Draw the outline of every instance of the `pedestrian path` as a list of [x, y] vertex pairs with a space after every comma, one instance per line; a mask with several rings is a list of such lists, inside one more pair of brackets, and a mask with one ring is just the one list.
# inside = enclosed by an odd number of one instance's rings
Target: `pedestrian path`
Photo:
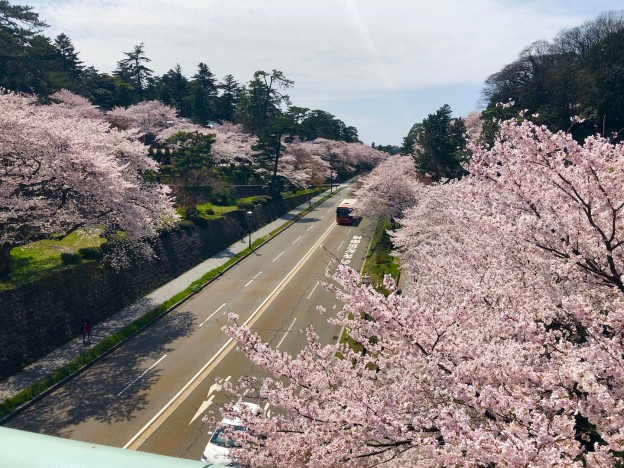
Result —
[[[221, 266], [233, 257], [248, 247], [247, 238], [241, 242], [237, 242], [213, 256], [129, 306], [94, 327], [91, 338], [83, 341], [82, 337], [78, 337], [0, 383], [0, 402], [15, 395], [31, 386], [39, 380], [51, 374], [97, 344], [105, 338], [114, 334], [177, 294], [185, 290], [193, 282], [199, 279], [207, 273]], [[251, 234], [253, 240], [263, 237], [280, 228], [327, 195], [325, 191], [274, 221], [264, 226]]]

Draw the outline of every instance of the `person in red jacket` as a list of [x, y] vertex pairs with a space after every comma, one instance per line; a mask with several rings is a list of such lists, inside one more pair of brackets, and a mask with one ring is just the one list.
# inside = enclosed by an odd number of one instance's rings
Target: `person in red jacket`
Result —
[[92, 327], [90, 323], [87, 318], [83, 318], [83, 331], [82, 329], [83, 336], [83, 343], [88, 337], [90, 341], [91, 335]]

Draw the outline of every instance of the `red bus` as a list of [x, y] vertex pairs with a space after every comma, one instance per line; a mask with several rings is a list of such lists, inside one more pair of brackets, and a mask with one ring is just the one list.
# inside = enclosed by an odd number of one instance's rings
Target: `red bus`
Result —
[[338, 206], [336, 212], [336, 220], [338, 224], [346, 224], [350, 225], [354, 223], [358, 218], [357, 216], [353, 216], [352, 212], [356, 205], [356, 199], [344, 199]]

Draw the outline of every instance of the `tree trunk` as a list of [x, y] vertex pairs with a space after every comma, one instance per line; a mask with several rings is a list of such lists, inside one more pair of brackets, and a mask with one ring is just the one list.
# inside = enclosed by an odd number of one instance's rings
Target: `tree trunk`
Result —
[[0, 243], [0, 278], [4, 278], [8, 277], [10, 271], [9, 266], [10, 268], [10, 252], [13, 247], [13, 245], [9, 243]]

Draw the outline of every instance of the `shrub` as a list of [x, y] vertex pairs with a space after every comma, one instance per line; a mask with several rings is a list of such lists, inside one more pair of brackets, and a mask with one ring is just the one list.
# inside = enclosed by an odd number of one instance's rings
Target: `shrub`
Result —
[[198, 227], [203, 228], [207, 228], [208, 226], [208, 221], [207, 219], [200, 216], [194, 216], [187, 219], [192, 222]]
[[236, 206], [240, 209], [242, 210], [249, 211], [253, 211], [254, 207], [254, 204], [250, 202], [246, 201], [239, 201]]
[[216, 205], [220, 205], [225, 206], [233, 204], [235, 200], [233, 196], [233, 193], [231, 189], [224, 187], [214, 189], [208, 198], [210, 202]]
[[85, 247], [78, 250], [81, 257], [88, 260], [97, 260], [103, 258], [103, 252], [102, 248], [98, 247]]
[[255, 196], [251, 201], [254, 205], [266, 205], [273, 201], [270, 197], [263, 195], [259, 196]]
[[81, 259], [80, 255], [75, 253], [72, 253], [65, 252], [61, 253], [61, 259], [64, 264], [76, 264], [80, 263]]
[[210, 208], [206, 210], [205, 209], [205, 213], [208, 215], [215, 215], [215, 211], [211, 208]]
[[195, 228], [195, 224], [190, 220], [184, 220], [178, 223], [178, 224], [181, 229], [185, 230], [189, 230]]

